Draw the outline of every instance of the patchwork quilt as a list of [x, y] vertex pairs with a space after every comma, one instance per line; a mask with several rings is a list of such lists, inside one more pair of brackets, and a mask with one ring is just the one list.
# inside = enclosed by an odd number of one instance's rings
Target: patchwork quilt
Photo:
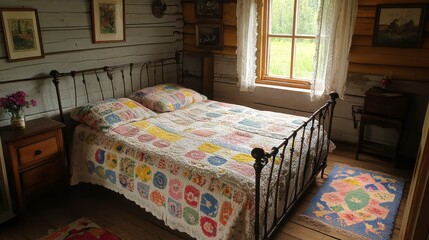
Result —
[[[82, 125], [76, 128], [72, 152], [72, 184], [86, 182], [98, 184], [122, 194], [165, 222], [169, 227], [183, 231], [198, 239], [253, 239], [255, 173], [253, 167], [254, 160], [250, 154], [252, 148], [259, 147], [269, 151], [276, 146], [305, 120], [305, 118], [283, 114], [256, 110], [242, 106], [213, 101], [205, 101], [192, 104], [182, 109], [167, 113], [162, 113], [150, 118], [117, 127], [108, 132], [101, 132]], [[316, 145], [317, 134], [313, 134], [311, 141], [308, 135], [304, 136], [303, 155], [298, 154], [301, 144], [296, 144], [292, 159], [292, 173], [294, 177], [297, 171], [303, 171], [304, 161], [299, 164], [299, 158], [305, 158], [307, 148], [311, 149], [309, 154], [313, 155], [322, 148], [308, 147], [309, 143]], [[267, 179], [267, 172], [270, 167], [265, 166], [261, 182]], [[290, 152], [286, 150], [286, 162], [290, 157]], [[310, 163], [307, 171], [311, 172], [313, 167]], [[274, 164], [277, 168], [280, 163], [276, 160]], [[282, 183], [283, 189], [289, 187]], [[263, 182], [263, 190], [267, 187]], [[289, 174], [286, 170], [283, 175]], [[289, 191], [290, 196], [294, 193]]]

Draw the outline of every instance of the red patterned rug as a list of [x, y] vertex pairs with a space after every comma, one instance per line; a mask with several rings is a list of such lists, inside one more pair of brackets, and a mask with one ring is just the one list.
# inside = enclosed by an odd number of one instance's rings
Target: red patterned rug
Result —
[[41, 240], [120, 240], [120, 238], [114, 235], [114, 234], [93, 222], [83, 217], [71, 223], [40, 239]]

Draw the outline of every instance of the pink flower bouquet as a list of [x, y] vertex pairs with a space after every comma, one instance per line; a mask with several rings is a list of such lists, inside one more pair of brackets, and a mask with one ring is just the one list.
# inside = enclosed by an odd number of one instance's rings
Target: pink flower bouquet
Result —
[[17, 91], [16, 93], [0, 98], [0, 108], [4, 108], [12, 117], [17, 117], [23, 109], [23, 107], [35, 106], [37, 105], [36, 101], [32, 98], [29, 102], [27, 99], [28, 95], [23, 91]]

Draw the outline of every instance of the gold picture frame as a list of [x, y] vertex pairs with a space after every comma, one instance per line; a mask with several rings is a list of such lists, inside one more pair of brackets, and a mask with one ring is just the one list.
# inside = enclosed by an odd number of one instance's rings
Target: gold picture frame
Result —
[[91, 0], [92, 30], [93, 43], [121, 42], [125, 41], [125, 21], [124, 4], [124, 0]]
[[44, 53], [39, 23], [37, 10], [29, 8], [20, 8], [16, 9], [12, 8], [0, 9], [0, 15], [6, 49], [8, 60], [10, 62], [44, 58]]

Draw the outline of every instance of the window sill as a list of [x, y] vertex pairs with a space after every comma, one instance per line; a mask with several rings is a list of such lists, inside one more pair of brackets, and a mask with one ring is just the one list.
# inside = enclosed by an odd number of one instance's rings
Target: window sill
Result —
[[310, 90], [309, 89], [297, 88], [283, 86], [279, 86], [266, 84], [260, 84], [256, 83], [255, 85], [255, 89], [259, 88], [274, 89], [282, 90], [287, 91], [296, 92], [300, 92], [310, 94]]

